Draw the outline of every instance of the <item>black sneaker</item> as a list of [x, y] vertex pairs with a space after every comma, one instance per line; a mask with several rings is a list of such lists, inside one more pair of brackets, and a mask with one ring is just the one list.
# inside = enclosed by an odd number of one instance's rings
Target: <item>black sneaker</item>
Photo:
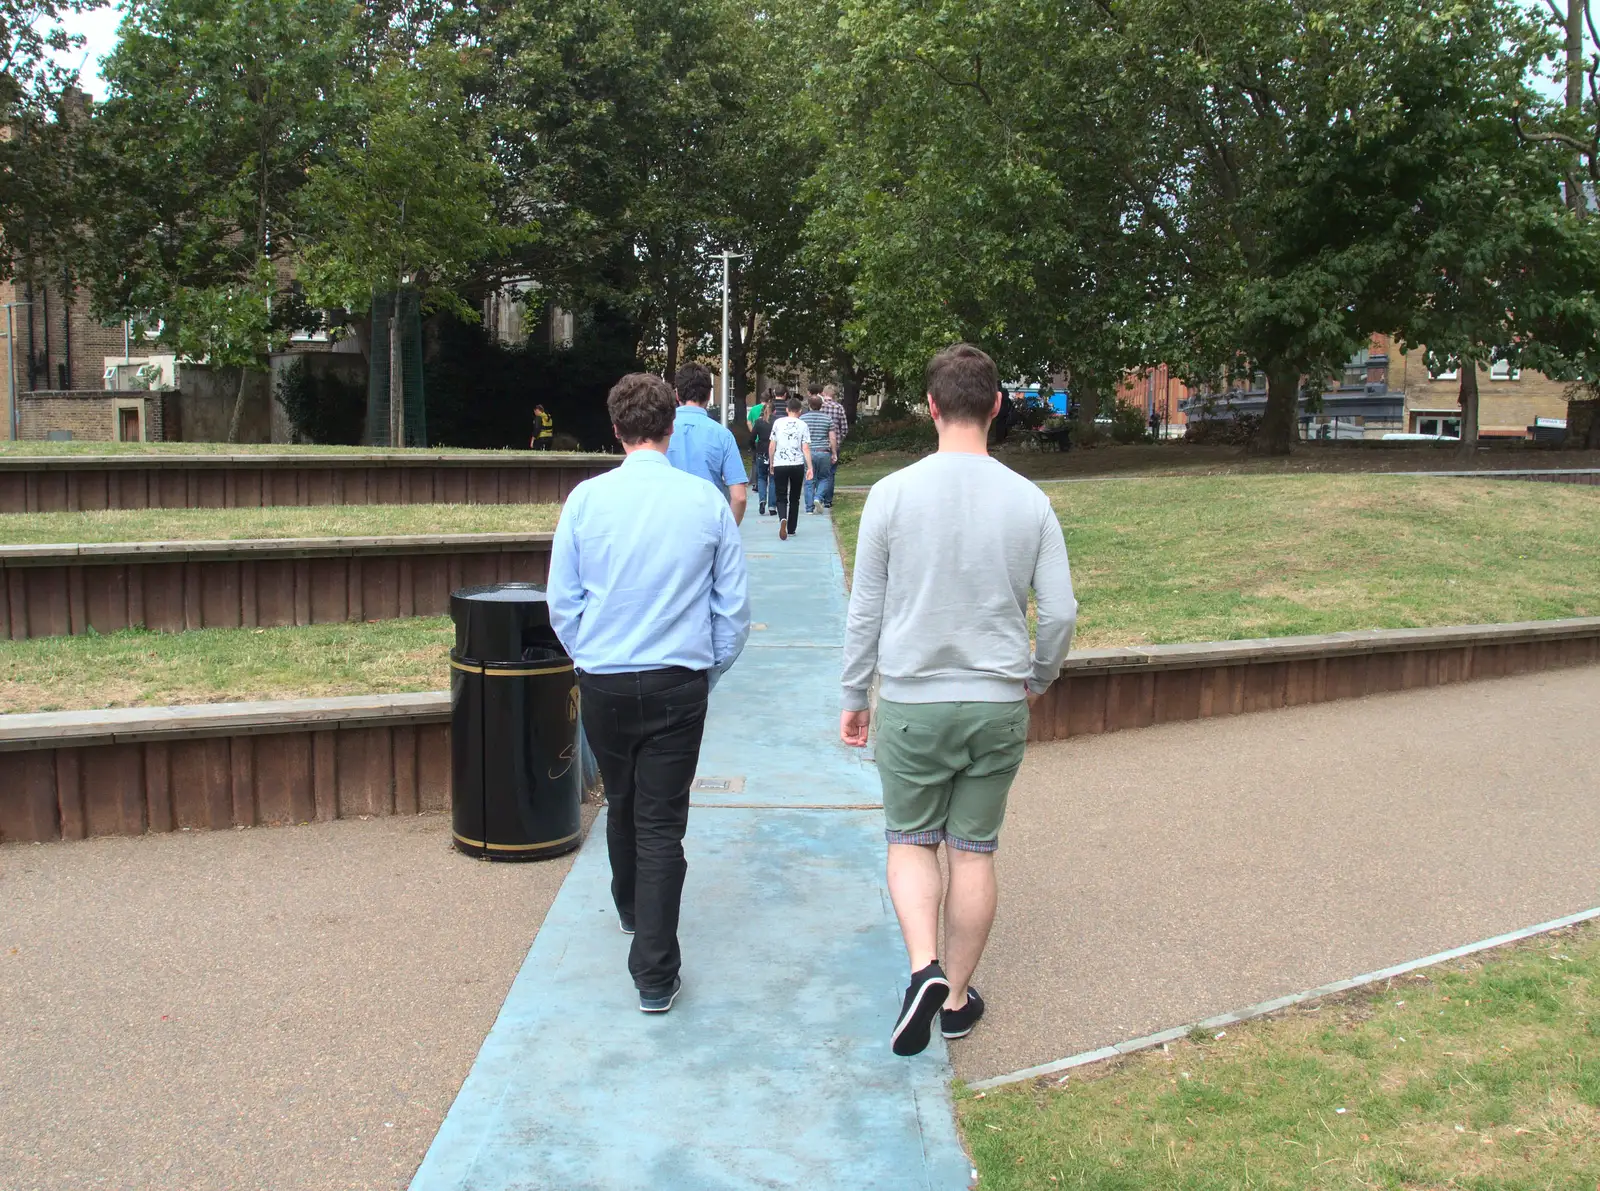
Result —
[[681, 978], [675, 977], [670, 987], [664, 991], [648, 993], [643, 990], [639, 990], [639, 1008], [644, 1013], [664, 1013], [669, 1011], [681, 989]]
[[903, 1057], [919, 1054], [926, 1048], [930, 1039], [932, 1023], [950, 990], [949, 982], [936, 960], [912, 975], [891, 1039], [892, 1052]]
[[941, 1008], [940, 1015], [941, 1034], [946, 1040], [966, 1037], [983, 1017], [985, 1005], [976, 988], [968, 987], [966, 1003], [962, 1009], [954, 1010]]
[[764, 502], [759, 507], [758, 515], [763, 516], [767, 515], [767, 508]]
[[619, 911], [619, 927], [622, 933], [630, 936], [635, 934], [636, 926], [634, 916], [623, 914]]

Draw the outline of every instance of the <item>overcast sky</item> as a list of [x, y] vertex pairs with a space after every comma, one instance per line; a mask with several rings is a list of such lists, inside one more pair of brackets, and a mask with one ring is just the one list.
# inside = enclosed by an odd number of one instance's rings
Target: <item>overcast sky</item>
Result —
[[61, 56], [62, 63], [76, 69], [81, 61], [80, 85], [96, 99], [105, 98], [105, 87], [99, 73], [99, 60], [113, 49], [117, 40], [117, 29], [122, 17], [121, 6], [113, 6], [79, 14], [67, 14], [62, 23], [69, 32], [85, 35], [86, 44], [70, 54]]

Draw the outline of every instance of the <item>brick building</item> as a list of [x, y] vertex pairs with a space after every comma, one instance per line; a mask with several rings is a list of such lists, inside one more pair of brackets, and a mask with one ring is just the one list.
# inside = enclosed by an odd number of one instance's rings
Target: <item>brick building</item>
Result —
[[[108, 391], [107, 363], [133, 358], [132, 352], [143, 344], [129, 344], [123, 324], [105, 325], [90, 315], [87, 296], [65, 279], [29, 283], [20, 279], [0, 283], [0, 302], [10, 317], [0, 325], [0, 333], [6, 333], [10, 378], [0, 398], [7, 402], [6, 421], [0, 432], [26, 439], [66, 438], [105, 441], [155, 441], [162, 437], [164, 418], [159, 394]], [[17, 398], [14, 412], [8, 405], [13, 391]]]
[[[1524, 439], [1532, 436], [1532, 429], [1543, 421], [1545, 425], [1564, 424], [1568, 411], [1569, 382], [1553, 380], [1537, 371], [1515, 369], [1503, 363], [1479, 369], [1479, 434], [1481, 438]], [[1460, 436], [1459, 371], [1454, 369], [1430, 375], [1422, 348], [1405, 353], [1396, 362], [1399, 387], [1404, 391], [1406, 432]]]
[[1148, 425], [1152, 415], [1159, 415], [1163, 436], [1182, 437], [1188, 421], [1183, 405], [1193, 394], [1189, 386], [1171, 372], [1170, 368], [1164, 364], [1151, 369], [1127, 374], [1115, 397], [1120, 403], [1140, 409]]

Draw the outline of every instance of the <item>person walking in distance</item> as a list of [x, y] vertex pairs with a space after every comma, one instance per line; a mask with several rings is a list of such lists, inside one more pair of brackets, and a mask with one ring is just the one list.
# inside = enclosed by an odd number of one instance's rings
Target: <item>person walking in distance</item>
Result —
[[[1043, 491], [987, 454], [986, 433], [1000, 401], [996, 366], [981, 349], [959, 343], [937, 354], [927, 368], [927, 401], [939, 438], [938, 452], [874, 484], [862, 513], [844, 645], [841, 734], [846, 745], [865, 746], [872, 718], [867, 697], [875, 674], [878, 679], [876, 766], [882, 783], [888, 845], [887, 880], [908, 953], [911, 976], [891, 1038], [893, 1053], [910, 1056], [925, 1049], [936, 1014], [945, 1038], [963, 1038], [984, 1014], [984, 1002], [971, 983], [996, 912], [995, 853], [1010, 786], [1023, 757], [1030, 706], [1058, 676], [1072, 636], [1077, 610], [1062, 529]], [[1030, 590], [1037, 606], [1036, 643], [1030, 648], [1028, 609]], [[945, 847], [950, 886], [945, 893], [937, 854]], [[942, 965], [938, 947], [942, 894], [945, 933]]]
[[633, 936], [628, 962], [642, 1012], [667, 1012], [681, 989], [678, 923], [686, 865], [682, 846], [711, 685], [737, 660], [749, 633], [749, 608], [745, 560], [730, 506], [712, 486], [666, 462], [675, 416], [673, 391], [657, 376], [639, 373], [624, 376], [610, 391], [607, 409], [626, 456], [620, 467], [576, 486], [561, 512], [549, 567], [548, 596], [552, 626], [577, 666], [583, 729], [598, 761], [607, 799], [606, 831], [614, 901], [623, 933]]
[[842, 450], [849, 431], [849, 423], [847, 413], [843, 405], [837, 400], [835, 385], [829, 384], [822, 388], [822, 409], [831, 419], [836, 438], [834, 465], [821, 489], [824, 506], [828, 509], [832, 508], [838, 463], [838, 456]]
[[552, 447], [554, 435], [553, 418], [545, 409], [542, 404], [537, 404], [534, 408], [534, 434], [530, 441], [530, 449], [542, 451], [549, 451]]
[[774, 499], [780, 522], [779, 539], [784, 540], [796, 531], [802, 488], [812, 478], [813, 454], [810, 443], [810, 429], [800, 418], [802, 405], [798, 397], [790, 396], [787, 401], [786, 416], [776, 421], [772, 427], [769, 451], [775, 491]]
[[770, 504], [776, 513], [773, 492], [773, 481], [769, 451], [772, 424], [764, 410], [772, 405], [774, 390], [768, 389], [766, 401], [759, 407], [763, 412], [752, 422], [751, 448], [757, 498], [759, 503], [759, 515], [766, 515]]
[[729, 503], [736, 524], [741, 522], [747, 506], [748, 478], [739, 446], [731, 431], [709, 417], [707, 407], [713, 388], [710, 373], [701, 365], [691, 362], [679, 369], [676, 379], [678, 407], [667, 457], [672, 466], [705, 479], [714, 485]]
[[806, 513], [822, 513], [822, 491], [824, 483], [831, 483], [834, 464], [837, 458], [838, 444], [832, 420], [822, 409], [823, 402], [820, 392], [812, 392], [808, 399], [809, 408], [800, 416], [808, 429], [812, 468], [812, 475], [807, 478], [804, 487]]

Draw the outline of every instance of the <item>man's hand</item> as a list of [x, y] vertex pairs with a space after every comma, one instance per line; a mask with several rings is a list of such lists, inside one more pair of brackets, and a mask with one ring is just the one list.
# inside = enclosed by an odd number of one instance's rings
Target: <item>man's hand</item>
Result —
[[1035, 691], [1025, 685], [1025, 695], [1027, 704], [1030, 710], [1033, 708], [1042, 697], [1043, 693]]
[[867, 744], [870, 726], [870, 710], [865, 709], [854, 711], [844, 711], [841, 716], [840, 731], [842, 742], [852, 747], [863, 747]]

